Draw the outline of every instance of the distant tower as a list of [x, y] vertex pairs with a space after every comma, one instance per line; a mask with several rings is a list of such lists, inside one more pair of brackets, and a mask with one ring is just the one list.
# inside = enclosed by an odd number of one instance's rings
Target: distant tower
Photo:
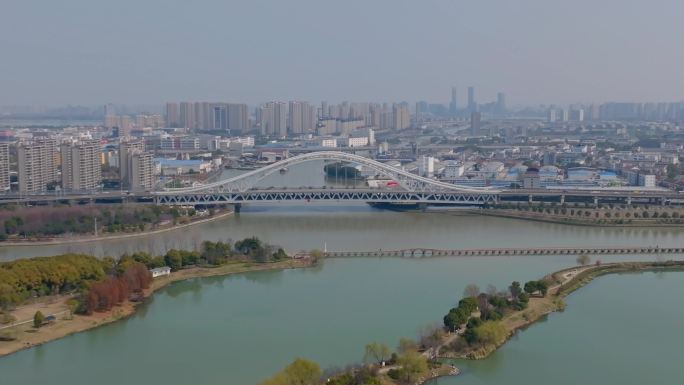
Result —
[[547, 113], [547, 120], [549, 123], [553, 123], [556, 122], [557, 118], [556, 108], [550, 108]]
[[456, 114], [458, 110], [457, 99], [457, 89], [454, 85], [453, 87], [452, 85], [451, 92], [450, 112], [450, 113], [455, 114]]
[[475, 90], [473, 86], [469, 86], [471, 87], [468, 87], [468, 109], [471, 113], [477, 111], [477, 104], [475, 100]]
[[497, 95], [496, 109], [499, 114], [504, 114], [506, 111], [506, 97], [504, 93], [500, 91]]
[[471, 111], [471, 135], [476, 136], [478, 133], [480, 129], [481, 123], [481, 113], [477, 111], [473, 111], [472, 113]]
[[114, 116], [115, 114], [115, 112], [113, 104], [107, 104], [105, 105], [104, 106], [104, 116]]

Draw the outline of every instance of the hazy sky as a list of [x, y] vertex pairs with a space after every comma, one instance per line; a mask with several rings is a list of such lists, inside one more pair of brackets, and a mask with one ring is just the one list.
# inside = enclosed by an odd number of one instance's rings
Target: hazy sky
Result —
[[299, 0], [2, 0], [0, 7], [0, 105], [138, 103], [160, 104], [168, 100], [222, 100], [255, 103], [270, 99], [378, 101], [448, 101], [451, 84], [458, 85], [463, 106], [466, 86], [477, 86], [477, 101], [492, 100], [498, 90], [506, 92], [510, 104], [617, 100], [632, 101], [684, 101], [684, 0]]

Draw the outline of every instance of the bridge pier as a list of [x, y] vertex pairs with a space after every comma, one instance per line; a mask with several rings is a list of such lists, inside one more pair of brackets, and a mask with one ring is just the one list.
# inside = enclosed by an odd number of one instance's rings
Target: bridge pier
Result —
[[560, 203], [562, 206], [565, 202], [565, 195], [561, 195], [560, 198]]
[[528, 196], [528, 201], [530, 204], [533, 203], [533, 196], [531, 195]]
[[239, 214], [241, 211], [242, 204], [240, 203], [235, 203], [234, 206], [234, 210], [236, 214]]
[[629, 205], [633, 204], [632, 203], [632, 199], [631, 196], [627, 196], [626, 200], [626, 204]]
[[593, 202], [594, 200], [594, 207], [598, 207], [598, 197], [594, 197]]

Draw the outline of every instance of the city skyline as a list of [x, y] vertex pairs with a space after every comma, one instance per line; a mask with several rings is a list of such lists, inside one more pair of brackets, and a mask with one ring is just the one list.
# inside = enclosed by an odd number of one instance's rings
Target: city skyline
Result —
[[[326, 100], [333, 103], [345, 100], [449, 101], [449, 86], [456, 85], [461, 90], [474, 85], [482, 99], [494, 99], [501, 90], [512, 96], [508, 105], [562, 104], [619, 101], [676, 101], [684, 99], [684, 81], [678, 72], [684, 62], [684, 53], [675, 49], [684, 29], [676, 18], [684, 6], [673, 0], [662, 0], [647, 4], [613, 0], [597, 3], [584, 0], [563, 5], [530, 0], [513, 3], [501, 1], [486, 4], [435, 0], [417, 3], [404, 1], [346, 2], [344, 7], [307, 0], [286, 2], [233, 2], [212, 4], [212, 12], [205, 12], [207, 6], [166, 1], [163, 6], [126, 1], [96, 6], [83, 0], [71, 0], [63, 2], [10, 2], [0, 17], [0, 30], [6, 59], [0, 64], [0, 83], [4, 84], [0, 105], [145, 104], [163, 100], [233, 100], [253, 105], [270, 100]], [[633, 28], [645, 19], [660, 20], [647, 29]], [[123, 20], [126, 28], [104, 28], [114, 19]], [[32, 20], [32, 28], [24, 28], [23, 20]], [[621, 18], [612, 17], [617, 8]], [[136, 13], [128, 12], [135, 5]]]

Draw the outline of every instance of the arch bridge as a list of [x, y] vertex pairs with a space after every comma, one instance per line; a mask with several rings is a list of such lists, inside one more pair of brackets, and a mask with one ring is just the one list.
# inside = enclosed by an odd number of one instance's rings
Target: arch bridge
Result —
[[[175, 188], [152, 192], [158, 204], [183, 204], [252, 203], [302, 202], [340, 201], [382, 203], [410, 203], [419, 204], [426, 203], [477, 204], [492, 203], [498, 201], [499, 190], [461, 186], [419, 176], [406, 171], [362, 156], [336, 151], [323, 151], [298, 155], [228, 179], [187, 188]], [[378, 189], [362, 188], [345, 189], [333, 188], [312, 188], [308, 187], [279, 189], [260, 189], [256, 187], [257, 183], [272, 174], [301, 163], [322, 160], [355, 163], [363, 166], [397, 183], [397, 188]]]

